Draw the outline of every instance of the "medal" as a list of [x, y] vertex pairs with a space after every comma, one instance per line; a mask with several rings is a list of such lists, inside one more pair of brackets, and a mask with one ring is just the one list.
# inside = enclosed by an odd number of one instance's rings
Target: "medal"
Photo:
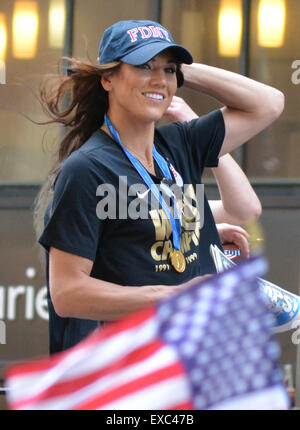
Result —
[[182, 273], [185, 271], [186, 267], [186, 262], [185, 258], [183, 254], [180, 250], [176, 250], [172, 252], [170, 256], [170, 260], [172, 265], [177, 272]]

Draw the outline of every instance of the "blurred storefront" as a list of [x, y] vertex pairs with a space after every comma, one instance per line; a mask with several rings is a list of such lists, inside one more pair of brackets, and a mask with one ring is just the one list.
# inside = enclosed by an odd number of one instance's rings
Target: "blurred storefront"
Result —
[[[0, 238], [0, 319], [6, 326], [5, 343], [0, 344], [0, 380], [3, 379], [3, 366], [13, 361], [48, 354], [47, 312], [44, 267], [40, 250], [36, 243], [32, 220], [34, 199], [51, 166], [62, 130], [55, 126], [40, 127], [26, 117], [34, 121], [47, 120], [35, 95], [42, 75], [57, 72], [59, 58], [64, 54], [96, 61], [99, 41], [104, 29], [115, 21], [123, 19], [152, 19], [159, 21], [171, 31], [176, 41], [186, 46], [193, 53], [195, 61], [240, 73], [280, 89], [286, 96], [286, 109], [278, 121], [234, 154], [250, 179], [264, 207], [261, 222], [266, 236], [266, 252], [270, 267], [268, 279], [288, 291], [299, 295], [300, 221], [300, 61], [297, 57], [300, 38], [300, 0], [81, 0], [53, 0], [21, 1], [1, 0], [0, 7], [0, 117]], [[199, 115], [219, 107], [215, 100], [182, 87], [178, 92]], [[296, 363], [296, 348], [291, 339], [291, 331], [278, 336], [282, 349], [282, 363]], [[209, 198], [219, 197], [213, 175], [208, 171], [205, 178], [205, 187]]]

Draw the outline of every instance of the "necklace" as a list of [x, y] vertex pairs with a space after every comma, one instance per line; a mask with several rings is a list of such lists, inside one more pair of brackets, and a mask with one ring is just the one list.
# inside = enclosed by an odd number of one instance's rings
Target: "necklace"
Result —
[[153, 156], [150, 162], [147, 159], [136, 152], [134, 150], [130, 149], [127, 147], [128, 150], [137, 156], [137, 158], [143, 160], [143, 163], [141, 164], [145, 164], [148, 168], [152, 168], [153, 167], [154, 169]]
[[[127, 147], [126, 147], [127, 149], [138, 157], [138, 159], [142, 159], [139, 161], [143, 160], [143, 164], [147, 166], [147, 168], [151, 169], [153, 168], [154, 170], [153, 156], [150, 162], [144, 157], [139, 154], [132, 149], [130, 149]], [[105, 131], [111, 138], [115, 140], [106, 126], [105, 124], [104, 127], [101, 127], [103, 131]]]

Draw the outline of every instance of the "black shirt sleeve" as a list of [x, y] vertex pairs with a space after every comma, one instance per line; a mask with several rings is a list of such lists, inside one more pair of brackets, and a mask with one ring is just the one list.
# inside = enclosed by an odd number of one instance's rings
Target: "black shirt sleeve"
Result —
[[216, 110], [206, 115], [195, 119], [188, 123], [184, 123], [183, 125], [187, 130], [188, 139], [192, 148], [193, 154], [197, 160], [202, 160], [203, 167], [218, 167], [218, 156], [224, 140], [225, 134], [225, 127], [223, 115], [221, 110]]
[[52, 247], [95, 261], [99, 240], [103, 226], [96, 213], [97, 201], [96, 191], [101, 182], [96, 168], [86, 155], [80, 151], [76, 151], [70, 155], [63, 165], [62, 169], [57, 178], [55, 185], [53, 201], [49, 213], [49, 218], [39, 242], [47, 250]]
[[205, 167], [218, 167], [218, 158], [225, 136], [225, 127], [223, 115], [220, 109], [218, 109], [189, 122], [176, 122], [159, 128], [158, 132], [168, 143], [174, 153], [177, 153], [180, 158], [180, 151], [184, 150], [187, 155], [187, 158], [192, 165], [190, 167], [201, 174]]

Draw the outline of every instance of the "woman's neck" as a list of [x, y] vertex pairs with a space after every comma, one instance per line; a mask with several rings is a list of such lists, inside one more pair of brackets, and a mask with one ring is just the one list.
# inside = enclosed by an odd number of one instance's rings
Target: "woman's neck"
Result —
[[[123, 118], [119, 119], [115, 117], [112, 113], [108, 112], [108, 116], [112, 124], [119, 134], [122, 145], [138, 159], [151, 173], [155, 174], [154, 168], [153, 155], [154, 129], [154, 122], [143, 123], [136, 121], [129, 121]], [[110, 135], [109, 131], [104, 124], [101, 128]]]

